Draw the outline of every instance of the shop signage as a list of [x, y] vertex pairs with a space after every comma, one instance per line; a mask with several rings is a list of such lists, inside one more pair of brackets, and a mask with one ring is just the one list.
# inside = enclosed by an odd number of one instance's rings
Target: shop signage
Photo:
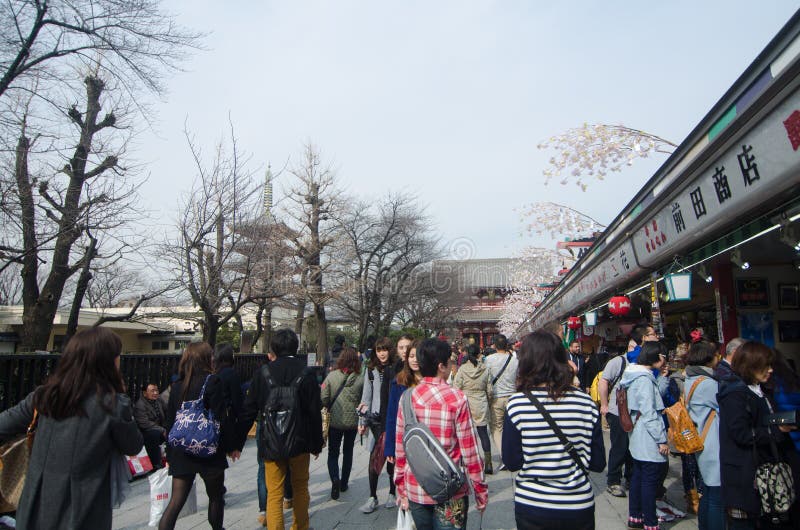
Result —
[[738, 306], [744, 308], [764, 308], [770, 305], [769, 291], [767, 279], [763, 278], [736, 278], [736, 297]]
[[698, 234], [734, 222], [739, 215], [800, 181], [800, 92], [795, 92], [748, 133], [731, 145], [729, 149], [710, 164], [699, 176], [689, 183], [660, 210], [649, 216], [647, 223], [634, 234], [633, 239], [636, 260], [641, 267], [653, 267], [662, 264], [664, 259], [692, 244]]

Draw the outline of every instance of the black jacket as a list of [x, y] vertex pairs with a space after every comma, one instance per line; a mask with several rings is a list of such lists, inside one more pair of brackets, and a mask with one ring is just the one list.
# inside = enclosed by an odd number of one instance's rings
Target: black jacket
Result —
[[[797, 456], [789, 439], [778, 428], [768, 426], [765, 420], [770, 411], [767, 399], [758, 396], [750, 390], [742, 379], [733, 374], [726, 384], [722, 385], [717, 397], [720, 409], [720, 449], [721, 479], [723, 499], [726, 508], [733, 507], [746, 511], [751, 517], [758, 517], [760, 513], [760, 501], [754, 483], [756, 468], [761, 463], [774, 461], [769, 440], [775, 440], [778, 451], [793, 467], [793, 474], [797, 476]], [[754, 442], [759, 462], [755, 461], [753, 450]]]
[[732, 370], [731, 365], [727, 361], [723, 359], [717, 365], [714, 370], [714, 378], [721, 382], [727, 382], [732, 381], [738, 379], [736, 375]]
[[[275, 383], [282, 386], [288, 385], [301, 374], [305, 374], [300, 387], [300, 405], [304, 421], [300, 423], [304, 430], [302, 439], [306, 440], [307, 447], [301, 448], [302, 452], [314, 454], [319, 454], [323, 446], [320, 389], [317, 383], [315, 373], [306, 369], [306, 365], [302, 360], [292, 356], [278, 358], [268, 364], [270, 374]], [[263, 374], [262, 370], [258, 370], [253, 377], [240, 414], [238, 418], [236, 444], [240, 451], [243, 447], [248, 433], [259, 414], [263, 410], [266, 403], [270, 388]], [[261, 441], [257, 439], [259, 459], [264, 459], [264, 449], [261, 445]]]
[[[204, 458], [186, 454], [181, 448], [173, 448], [167, 443], [167, 455], [170, 475], [189, 475], [206, 471], [210, 469], [224, 469], [228, 467], [225, 453], [232, 452], [234, 445], [235, 425], [227, 418], [225, 400], [221, 380], [215, 375], [210, 375], [204, 396], [204, 402], [206, 406], [220, 422], [221, 426], [220, 437], [220, 446], [217, 453], [211, 457]], [[183, 396], [184, 379], [180, 379], [172, 384], [167, 409], [166, 425], [168, 433], [174, 423], [177, 412], [180, 408], [183, 400], [188, 401], [198, 399], [207, 374], [202, 374], [193, 378], [189, 385], [185, 398]]]
[[225, 366], [217, 372], [217, 376], [220, 378], [226, 405], [230, 412], [233, 419], [237, 418], [241, 411], [243, 404], [243, 396], [240, 378], [234, 369], [229, 366]]
[[150, 400], [143, 396], [135, 404], [133, 412], [134, 418], [140, 430], [144, 431], [151, 430], [159, 430], [165, 433], [164, 422], [165, 424], [166, 409], [165, 405], [160, 399]]

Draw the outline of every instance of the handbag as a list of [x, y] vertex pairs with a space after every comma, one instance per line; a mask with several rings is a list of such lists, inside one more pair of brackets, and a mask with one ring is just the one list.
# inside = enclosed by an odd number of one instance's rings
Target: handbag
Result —
[[33, 417], [25, 433], [0, 448], [0, 459], [2, 466], [0, 473], [0, 494], [4, 501], [15, 508], [17, 507], [23, 490], [32, 447], [38, 422], [38, 411], [34, 409]]
[[762, 515], [769, 517], [772, 523], [777, 525], [787, 517], [796, 496], [791, 468], [786, 462], [781, 461], [774, 438], [770, 435], [770, 447], [774, 462], [765, 462], [758, 465], [759, 459], [755, 441], [755, 430], [752, 429], [754, 461], [757, 465], [755, 477], [755, 484], [760, 498]]
[[346, 386], [349, 376], [347, 376], [341, 386], [334, 395], [328, 407], [323, 407], [321, 412], [322, 416], [322, 426], [323, 442], [327, 442], [329, 432], [330, 420], [330, 411], [332, 408], [334, 403]]
[[195, 400], [183, 401], [168, 436], [168, 443], [171, 447], [182, 448], [185, 453], [193, 456], [206, 458], [213, 456], [218, 452], [220, 437], [220, 423], [214, 416], [213, 412], [206, 407], [204, 401], [204, 394], [210, 375], [208, 375], [203, 384], [199, 397]]

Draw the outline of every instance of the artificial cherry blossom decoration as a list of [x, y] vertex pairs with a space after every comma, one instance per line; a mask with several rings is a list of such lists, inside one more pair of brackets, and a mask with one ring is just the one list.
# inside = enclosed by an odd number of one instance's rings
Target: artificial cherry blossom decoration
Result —
[[671, 154], [677, 146], [669, 141], [646, 132], [620, 125], [592, 124], [584, 123], [582, 127], [570, 129], [539, 144], [538, 149], [553, 149], [557, 154], [549, 159], [550, 166], [543, 171], [546, 185], [552, 178], [559, 178], [561, 184], [566, 184], [573, 179], [583, 192], [587, 189], [586, 177], [592, 177], [602, 181], [609, 172], [619, 172], [625, 166], [630, 166], [636, 158], [647, 158], [650, 153], [658, 153]]

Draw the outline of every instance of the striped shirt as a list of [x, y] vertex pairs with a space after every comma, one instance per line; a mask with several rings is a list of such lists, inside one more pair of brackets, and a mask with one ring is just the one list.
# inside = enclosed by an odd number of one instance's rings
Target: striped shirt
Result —
[[[462, 464], [471, 483], [479, 507], [485, 506], [488, 499], [488, 490], [483, 471], [483, 461], [478, 451], [477, 436], [466, 397], [461, 391], [450, 387], [446, 382], [438, 378], [424, 377], [417, 386], [408, 390], [412, 393], [412, 403], [418, 421], [426, 424], [441, 443], [444, 449], [454, 462]], [[404, 425], [403, 408], [399, 406], [395, 439], [395, 452], [396, 462], [394, 480], [397, 487], [397, 496], [419, 504], [438, 504], [420, 486], [407, 463], [403, 445]], [[457, 499], [467, 495], [469, 485], [465, 484], [452, 498]]]
[[[512, 395], [507, 405], [507, 425], [513, 426], [512, 432], [504, 433], [504, 461], [508, 442], [519, 444], [522, 455], [522, 466], [516, 478], [515, 502], [526, 510], [584, 510], [594, 507], [594, 496], [591, 482], [570, 456], [547, 422], [524, 394], [519, 392]], [[569, 390], [555, 402], [548, 395], [546, 390], [535, 389], [531, 392], [543, 405], [566, 436], [574, 445], [584, 464], [588, 468], [591, 455], [591, 444], [593, 431], [600, 417], [597, 407], [588, 395], [576, 390]]]

